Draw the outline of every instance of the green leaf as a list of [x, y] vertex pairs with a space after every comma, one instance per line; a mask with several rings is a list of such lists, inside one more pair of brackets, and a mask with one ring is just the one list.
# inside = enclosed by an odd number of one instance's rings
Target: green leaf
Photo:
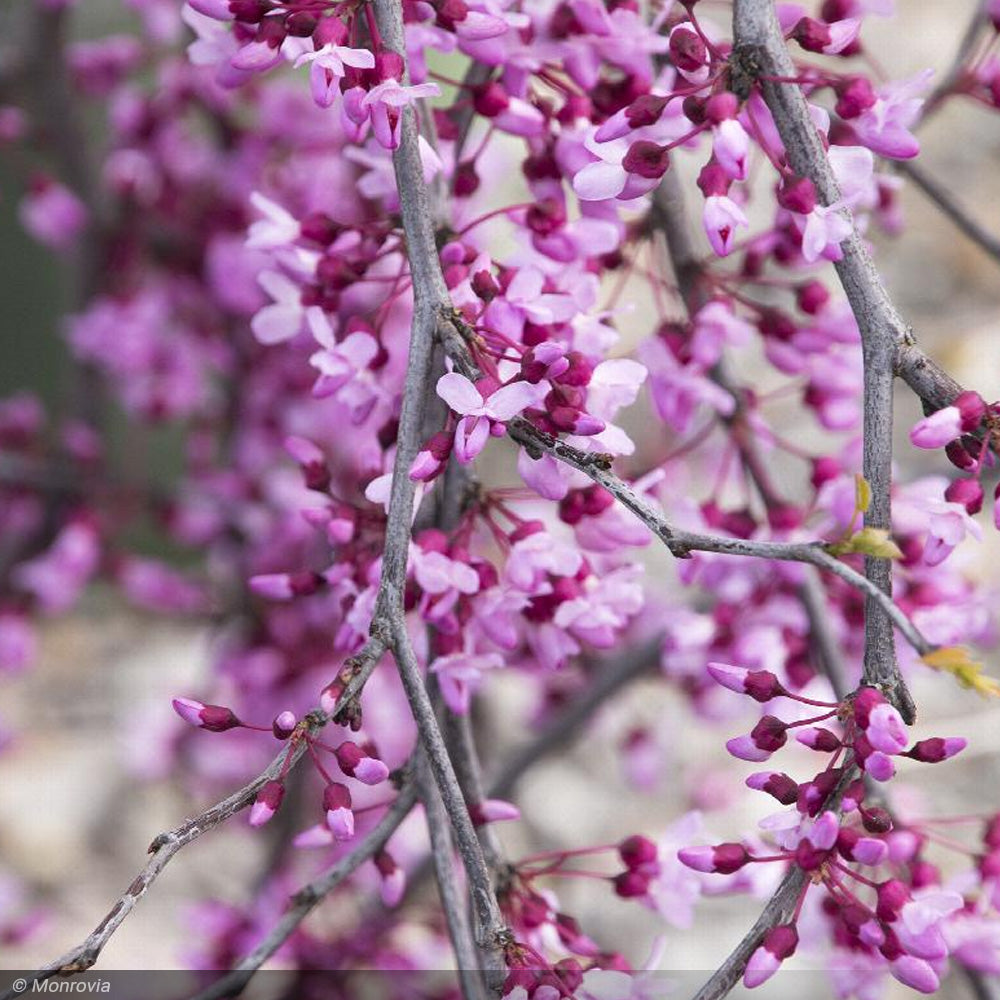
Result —
[[855, 479], [856, 495], [855, 506], [857, 514], [862, 514], [866, 513], [870, 506], [872, 497], [871, 488], [865, 477], [860, 474], [856, 474]]
[[890, 559], [897, 559], [902, 557], [902, 552], [890, 536], [888, 530], [868, 527], [855, 533], [848, 538], [827, 547], [829, 552], [834, 555], [859, 554]]
[[1000, 682], [988, 675], [983, 674], [981, 664], [973, 660], [967, 649], [961, 646], [939, 647], [923, 656], [922, 661], [934, 669], [954, 676], [961, 686], [975, 691], [984, 696], [1000, 697]]

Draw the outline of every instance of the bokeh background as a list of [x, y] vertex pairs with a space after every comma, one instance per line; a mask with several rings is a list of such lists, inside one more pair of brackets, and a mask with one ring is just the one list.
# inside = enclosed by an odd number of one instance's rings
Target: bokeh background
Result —
[[[15, 872], [51, 913], [46, 931], [22, 947], [0, 943], [0, 968], [27, 968], [49, 959], [86, 935], [138, 870], [151, 837], [207, 804], [190, 798], [156, 754], [164, 734], [181, 724], [170, 710], [170, 697], [205, 687], [215, 635], [208, 625], [173, 623], [134, 612], [99, 587], [68, 617], [44, 625], [39, 664], [22, 677], [0, 681], [0, 714], [17, 739], [0, 757], [0, 871]], [[709, 821], [720, 840], [752, 824], [767, 807], [732, 794], [742, 778], [727, 767], [717, 732], [686, 719], [683, 704], [656, 682], [640, 680], [600, 714], [582, 737], [532, 770], [518, 791], [524, 820], [499, 831], [509, 852], [614, 841], [637, 830], [656, 836], [693, 805], [730, 804]], [[959, 233], [917, 189], [907, 183], [900, 196], [907, 227], [900, 238], [874, 237], [886, 282], [924, 347], [960, 379], [990, 399], [1000, 398], [1000, 264]], [[59, 324], [72, 296], [73, 276], [24, 235], [16, 220], [17, 190], [0, 157], [0, 396], [27, 387], [58, 408], [71, 383]], [[100, 965], [116, 969], [176, 969], [194, 943], [186, 916], [192, 901], [210, 896], [238, 903], [247, 900], [270, 845], [238, 820], [184, 850], [105, 949]], [[923, 711], [917, 735], [967, 735], [970, 748], [956, 764], [921, 770], [904, 793], [933, 803], [935, 814], [1000, 804], [1000, 705], [989, 705], [929, 673], [916, 679], [913, 692]], [[760, 901], [730, 897], [706, 900], [691, 931], [676, 931], [603, 891], [570, 885], [560, 891], [589, 934], [640, 964], [660, 932], [669, 932], [661, 964], [668, 969], [712, 969], [754, 920]], [[945, 184], [982, 225], [1000, 235], [1000, 116], [954, 100], [922, 130], [921, 168]], [[899, 16], [890, 22], [871, 17], [864, 28], [867, 48], [892, 77], [906, 76], [928, 66], [945, 73], [974, 4], [971, 0], [897, 0]], [[481, 721], [485, 756], [497, 762], [530, 737], [517, 686], [500, 679]], [[638, 794], [625, 785], [615, 749], [636, 724], [656, 728], [662, 775], [650, 793]], [[118, 0], [80, 0], [76, 28], [84, 38], [134, 27]], [[896, 400], [899, 463], [906, 475], [939, 470], [939, 453], [917, 453], [906, 444], [906, 430], [920, 414], [904, 388]], [[134, 441], [134, 429], [121, 426], [114, 431], [153, 477], [169, 474], [169, 442]], [[969, 554], [973, 569], [990, 587], [1000, 584], [1000, 546], [993, 531]], [[26, 0], [0, 3], [0, 60], [9, 49], [9, 27]], [[675, 569], [655, 553], [649, 567], [671, 587]], [[780, 977], [773, 994], [804, 995], [804, 982]], [[968, 984], [953, 978], [944, 988], [949, 995], [968, 996]], [[986, 670], [1000, 675], [1000, 654], [986, 653]]]

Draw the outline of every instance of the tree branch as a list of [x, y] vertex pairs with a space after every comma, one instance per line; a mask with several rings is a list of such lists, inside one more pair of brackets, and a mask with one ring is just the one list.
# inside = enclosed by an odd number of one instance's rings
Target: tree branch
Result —
[[459, 886], [454, 865], [452, 838], [449, 831], [449, 818], [427, 761], [426, 754], [420, 753], [418, 761], [418, 789], [424, 806], [438, 891], [456, 958], [462, 993], [465, 1000], [486, 1000], [485, 983], [479, 971], [480, 965], [479, 953], [468, 923], [466, 902]]
[[964, 234], [975, 243], [995, 262], [1000, 264], [1000, 239], [983, 226], [958, 203], [947, 186], [934, 179], [913, 161], [896, 161], [894, 165], [896, 170], [910, 179], [945, 216]]
[[506, 973], [504, 950], [508, 935], [495, 895], [481, 847], [461, 792], [452, 762], [443, 741], [425, 684], [404, 624], [400, 624], [394, 637], [396, 657], [400, 675], [430, 768], [437, 782], [445, 810], [450, 820], [458, 850], [465, 868], [476, 919], [475, 938], [485, 957], [487, 986], [498, 996]]
[[[911, 332], [892, 302], [848, 210], [842, 212], [852, 223], [851, 233], [841, 244], [842, 258], [834, 264], [860, 330], [864, 364], [864, 440], [863, 473], [871, 488], [872, 500], [865, 517], [865, 526], [890, 529], [893, 383], [897, 346], [914, 342]], [[811, 180], [823, 204], [838, 203], [841, 194], [819, 134], [809, 114], [807, 103], [800, 86], [776, 81], [796, 76], [771, 0], [736, 0], [734, 11], [734, 75], [745, 93], [755, 81], [759, 84], [783, 142], [789, 164], [796, 173]], [[891, 620], [874, 596], [866, 597], [864, 681], [880, 686], [908, 722], [912, 722], [916, 711], [897, 666]], [[891, 563], [885, 559], [868, 556], [865, 561], [866, 576], [887, 594], [891, 594]]]

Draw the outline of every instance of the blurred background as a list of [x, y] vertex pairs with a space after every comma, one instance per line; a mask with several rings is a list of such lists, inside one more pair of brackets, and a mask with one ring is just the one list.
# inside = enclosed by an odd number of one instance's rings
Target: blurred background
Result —
[[[97, 587], [71, 615], [44, 625], [38, 666], [21, 677], [0, 678], [0, 714], [13, 742], [0, 757], [0, 875], [14, 873], [48, 912], [46, 929], [23, 944], [0, 941], [0, 967], [29, 969], [84, 938], [135, 874], [152, 837], [207, 804], [190, 798], [156, 758], [156, 746], [180, 723], [170, 710], [170, 697], [205, 688], [215, 635], [209, 625], [174, 623], [138, 613]], [[609, 842], [639, 830], [655, 837], [691, 807], [730, 803], [733, 783], [716, 731], [684, 724], [681, 702], [661, 685], [640, 680], [600, 714], [582, 739], [535, 767], [523, 781], [518, 798], [525, 820], [499, 830], [511, 856], [523, 848]], [[886, 282], [923, 346], [961, 381], [991, 399], [1000, 398], [1000, 266], [965, 237], [909, 182], [900, 193], [906, 231], [897, 240], [874, 236]], [[60, 327], [79, 276], [26, 236], [16, 219], [19, 190], [0, 155], [0, 395], [28, 388], [57, 409], [73, 389]], [[212, 897], [239, 903], [249, 898], [268, 843], [238, 820], [183, 851], [108, 945], [100, 966], [117, 969], [176, 968], [195, 944], [186, 915], [193, 900]], [[925, 769], [911, 782], [910, 794], [943, 812], [1000, 802], [1000, 709], [935, 677], [920, 677], [913, 693], [922, 711], [917, 736], [965, 734], [971, 747], [955, 766]], [[1000, 236], [1000, 119], [968, 102], [953, 101], [921, 131], [921, 169], [944, 184], [980, 224]], [[908, 76], [927, 66], [946, 72], [975, 3], [968, 1], [897, 0], [898, 18], [866, 21], [866, 47], [892, 78]], [[755, 899], [706, 899], [691, 931], [668, 931], [664, 968], [711, 970], [740, 938], [760, 908]], [[591, 936], [641, 964], [661, 928], [639, 908], [572, 884], [563, 897]], [[644, 795], [624, 787], [615, 747], [639, 724], [658, 730], [661, 779]], [[482, 721], [489, 759], [500, 760], [530, 736], [525, 730], [516, 683], [491, 702]], [[117, 0], [80, 0], [73, 23], [81, 38], [135, 29]], [[899, 461], [906, 475], [939, 469], [940, 454], [906, 447], [906, 432], [920, 414], [908, 391], [900, 390], [896, 407]], [[711, 818], [711, 830], [721, 839], [751, 824], [766, 807], [740, 797]], [[988, 531], [981, 546], [971, 546], [975, 572], [991, 585], [1000, 584], [1000, 543]], [[146, 443], [139, 452], [154, 476], [169, 474], [170, 441]], [[10, 55], [10, 26], [28, 0], [4, 0], [0, 14], [0, 59]], [[650, 568], [670, 582], [675, 570], [655, 553]], [[986, 671], [1000, 675], [997, 652], [985, 656]], [[955, 997], [968, 994], [960, 980], [945, 986]], [[115, 430], [126, 446], [134, 430], [123, 424]], [[797, 994], [793, 977], [774, 990]]]

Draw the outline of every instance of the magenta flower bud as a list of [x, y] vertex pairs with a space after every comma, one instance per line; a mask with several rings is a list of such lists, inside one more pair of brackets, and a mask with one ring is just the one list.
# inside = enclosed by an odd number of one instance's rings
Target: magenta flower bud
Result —
[[656, 844], [644, 836], [638, 835], [633, 835], [622, 841], [618, 847], [618, 855], [629, 870], [656, 863], [658, 859], [658, 852]]
[[830, 299], [830, 293], [824, 284], [816, 279], [800, 284], [796, 290], [796, 301], [799, 309], [809, 315], [817, 315]]
[[742, 694], [746, 692], [746, 679], [750, 672], [747, 668], [716, 662], [708, 662], [707, 667], [708, 672], [716, 682], [730, 690]]
[[280, 740], [285, 740], [289, 738], [296, 727], [297, 719], [294, 713], [289, 710], [285, 710], [277, 715], [272, 722], [272, 731], [275, 737]]
[[248, 582], [250, 590], [257, 595], [266, 599], [278, 601], [287, 601], [297, 597], [308, 596], [316, 592], [325, 581], [320, 574], [309, 571], [293, 574], [282, 573], [274, 574], [262, 574], [251, 577]]
[[382, 850], [374, 857], [374, 862], [381, 878], [381, 886], [380, 893], [383, 903], [389, 908], [395, 907], [401, 901], [406, 885], [405, 875], [387, 851]]
[[700, 872], [711, 873], [730, 874], [740, 869], [752, 859], [743, 844], [735, 843], [724, 843], [713, 846], [698, 846], [680, 849], [677, 853], [678, 860], [688, 867]]
[[823, 53], [833, 40], [829, 26], [821, 21], [808, 17], [802, 17], [793, 28], [790, 37], [797, 41], [801, 47], [807, 51], [818, 53]]
[[787, 724], [773, 715], [766, 715], [752, 729], [750, 735], [758, 747], [772, 753], [784, 746], [787, 740]]
[[285, 791], [284, 785], [280, 781], [270, 780], [264, 784], [260, 790], [250, 811], [249, 820], [250, 825], [258, 827], [268, 822], [280, 807]]
[[469, 807], [470, 818], [475, 826], [481, 826], [488, 823], [515, 820], [520, 819], [521, 813], [517, 806], [510, 802], [499, 799], [486, 799]]
[[799, 786], [793, 779], [786, 774], [779, 772], [758, 772], [746, 778], [746, 785], [751, 788], [765, 792], [784, 805], [792, 805], [797, 801]]
[[744, 971], [743, 982], [747, 988], [754, 988], [762, 984], [776, 972], [783, 961], [795, 952], [798, 942], [798, 935], [794, 924], [786, 924], [773, 927], [764, 938], [763, 942], [752, 954]]
[[682, 25], [675, 28], [671, 33], [669, 43], [669, 52], [671, 61], [677, 68], [690, 73], [696, 73], [705, 66], [707, 58], [707, 51], [704, 43], [698, 34], [691, 28]]
[[984, 500], [984, 492], [980, 483], [973, 479], [958, 479], [949, 484], [945, 492], [945, 497], [947, 501], [961, 504], [970, 515], [974, 515], [982, 509]]
[[869, 713], [878, 705], [886, 703], [884, 697], [876, 688], [867, 686], [859, 689], [854, 698], [852, 704], [854, 719], [860, 728], [865, 729], [868, 725]]
[[961, 429], [963, 433], [971, 433], [979, 428], [987, 410], [986, 404], [980, 395], [974, 391], [968, 390], [959, 394], [953, 401], [951, 405], [959, 410], [961, 421]]
[[847, 860], [870, 866], [877, 866], [885, 860], [888, 854], [888, 848], [884, 841], [864, 836], [855, 829], [851, 828], [842, 828], [839, 832], [836, 845], [839, 853]]
[[627, 173], [634, 174], [647, 179], [658, 179], [666, 173], [670, 165], [670, 160], [668, 148], [648, 140], [639, 140], [631, 144], [620, 165]]
[[936, 993], [940, 986], [940, 979], [929, 962], [911, 955], [904, 954], [889, 963], [889, 969], [894, 978], [913, 989], [926, 994]]
[[349, 789], [341, 783], [334, 783], [328, 785], [324, 788], [322, 807], [326, 816], [326, 825], [337, 841], [343, 841], [350, 840], [354, 835], [354, 815], [352, 811], [352, 800]]
[[890, 780], [895, 775], [895, 766], [889, 756], [879, 751], [874, 751], [862, 762], [862, 769], [876, 781], [883, 782]]
[[[632, 129], [636, 129], [653, 125], [659, 121], [668, 100], [666, 96], [658, 96], [650, 94], [643, 94], [634, 100], [625, 110], [625, 117], [628, 124]], [[621, 136], [613, 136], [610, 138], [617, 138]]]
[[296, 436], [288, 436], [284, 442], [285, 449], [288, 453], [300, 466], [304, 475], [307, 488], [313, 490], [324, 491], [330, 486], [330, 473], [323, 453], [317, 446], [307, 439]]
[[335, 754], [341, 771], [346, 775], [368, 785], [376, 785], [387, 779], [389, 772], [388, 767], [379, 759], [369, 754], [356, 744], [350, 741], [345, 741], [336, 750]]
[[897, 709], [884, 702], [873, 707], [868, 714], [868, 720], [864, 728], [867, 741], [874, 750], [887, 754], [900, 753], [906, 746], [908, 741], [905, 724]]
[[902, 908], [911, 898], [908, 887], [901, 881], [897, 879], [890, 879], [880, 884], [877, 889], [877, 901], [876, 914], [883, 922], [890, 923], [897, 919]]
[[193, 699], [179, 698], [172, 701], [173, 708], [183, 719], [192, 725], [213, 732], [221, 732], [243, 725], [230, 709], [222, 706], [212, 705], [206, 705]]
[[612, 881], [615, 892], [619, 897], [628, 899], [635, 898], [641, 898], [647, 894], [650, 882], [649, 876], [635, 870], [628, 870], [617, 875]]
[[704, 115], [706, 119], [714, 124], [736, 117], [739, 111], [739, 99], [731, 91], [721, 91], [708, 98], [704, 103]]
[[820, 727], [809, 727], [797, 731], [796, 736], [797, 741], [814, 750], [826, 753], [831, 753], [841, 748], [841, 740], [830, 730]]
[[709, 163], [701, 169], [697, 182], [699, 188], [706, 198], [714, 196], [726, 196], [733, 180], [722, 167], [714, 163]]
[[881, 807], [874, 807], [867, 809], [863, 807], [859, 807], [863, 826], [868, 832], [881, 834], [891, 831], [893, 827], [892, 819], [888, 811]]
[[927, 449], [934, 449], [943, 447], [958, 438], [962, 432], [962, 414], [956, 405], [943, 408], [918, 421], [910, 431], [910, 441], [916, 447]]
[[506, 110], [510, 104], [510, 98], [501, 84], [496, 81], [490, 81], [474, 89], [473, 100], [475, 111], [486, 118], [494, 118]]
[[780, 205], [789, 211], [800, 214], [807, 215], [813, 211], [817, 203], [816, 191], [812, 181], [804, 177], [793, 177], [784, 181], [777, 192], [777, 199]]
[[728, 752], [736, 758], [750, 762], [764, 762], [771, 756], [772, 751], [761, 749], [756, 743], [751, 736], [741, 736], [727, 740], [726, 747]]
[[863, 76], [853, 76], [846, 78], [836, 85], [835, 90], [838, 96], [835, 108], [836, 112], [842, 119], [849, 120], [857, 117], [875, 105], [877, 96], [869, 80]]
[[962, 751], [967, 746], [967, 741], [963, 738], [930, 738], [918, 742], [903, 755], [920, 762], [929, 763], [936, 763], [950, 758]]

